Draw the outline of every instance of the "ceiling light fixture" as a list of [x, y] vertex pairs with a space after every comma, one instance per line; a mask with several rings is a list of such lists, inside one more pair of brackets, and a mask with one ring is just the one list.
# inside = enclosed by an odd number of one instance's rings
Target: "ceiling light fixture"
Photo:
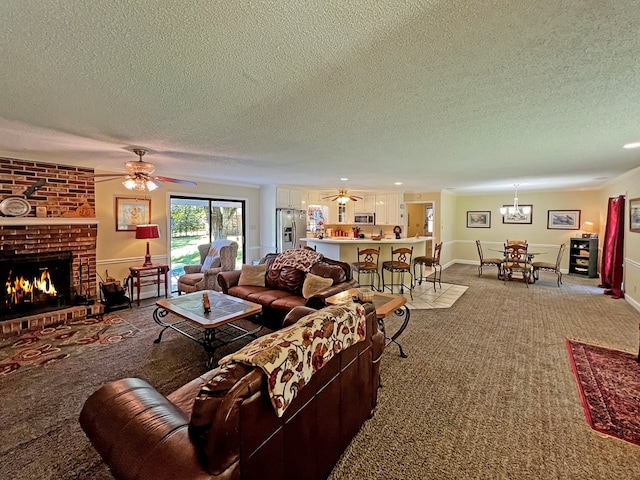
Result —
[[161, 186], [150, 178], [144, 179], [146, 178], [132, 176], [128, 176], [124, 182], [122, 182], [126, 189], [143, 192], [148, 191], [153, 191]]
[[519, 184], [515, 184], [515, 194], [513, 204], [513, 206], [505, 207], [501, 207], [500, 210], [501, 215], [509, 214], [509, 215], [521, 218], [526, 216], [530, 214], [531, 208], [527, 206], [519, 207], [518, 202], [518, 190]]
[[640, 142], [632, 142], [634, 143], [630, 143], [623, 145], [623, 148], [628, 149], [640, 148]]

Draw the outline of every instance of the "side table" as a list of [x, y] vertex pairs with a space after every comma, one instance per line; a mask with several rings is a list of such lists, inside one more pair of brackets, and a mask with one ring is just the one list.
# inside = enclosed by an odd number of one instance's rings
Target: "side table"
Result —
[[[407, 355], [403, 350], [397, 339], [407, 327], [410, 319], [410, 311], [406, 305], [406, 298], [401, 295], [375, 291], [373, 301], [379, 326], [387, 341], [385, 348], [391, 343], [397, 344], [399, 350], [400, 356], [407, 359]], [[357, 297], [357, 289], [353, 288], [339, 293], [325, 299], [327, 304], [340, 304], [350, 302]], [[404, 317], [402, 325], [398, 329], [391, 337], [387, 336], [384, 320], [393, 313], [400, 317]]]
[[157, 285], [157, 296], [161, 296], [161, 285], [164, 284], [164, 294], [165, 298], [168, 298], [169, 279], [168, 276], [169, 269], [168, 265], [154, 264], [149, 266], [133, 266], [129, 267], [130, 272], [128, 281], [130, 297], [133, 299], [134, 287], [136, 288], [136, 298], [137, 306], [140, 306], [140, 294], [141, 286], [146, 285]]

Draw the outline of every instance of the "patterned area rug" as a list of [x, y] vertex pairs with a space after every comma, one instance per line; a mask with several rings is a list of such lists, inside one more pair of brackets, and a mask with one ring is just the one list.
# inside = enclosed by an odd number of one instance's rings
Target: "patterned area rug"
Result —
[[640, 365], [635, 354], [609, 349], [602, 347], [567, 340], [567, 346], [572, 366], [580, 392], [587, 421], [592, 428], [600, 432], [640, 446], [640, 375]]
[[7, 375], [35, 367], [44, 367], [63, 360], [69, 356], [78, 354], [86, 348], [106, 346], [134, 336], [139, 330], [115, 314], [106, 314], [101, 318], [90, 318], [72, 321], [67, 323], [35, 330], [28, 330], [19, 334], [0, 335], [0, 376]]

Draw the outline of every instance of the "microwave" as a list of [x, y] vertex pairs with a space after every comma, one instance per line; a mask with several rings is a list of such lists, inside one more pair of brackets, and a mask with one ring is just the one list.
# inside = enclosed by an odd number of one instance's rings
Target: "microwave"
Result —
[[359, 225], [374, 225], [375, 223], [375, 213], [355, 213], [354, 216], [354, 224]]

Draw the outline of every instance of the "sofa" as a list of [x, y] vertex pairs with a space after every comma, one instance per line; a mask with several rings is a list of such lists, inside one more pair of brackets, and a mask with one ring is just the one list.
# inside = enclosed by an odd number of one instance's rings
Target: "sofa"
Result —
[[205, 290], [221, 290], [217, 280], [218, 274], [223, 271], [233, 270], [235, 268], [238, 248], [238, 243], [225, 239], [221, 239], [208, 243], [197, 246], [200, 256], [200, 264], [196, 265], [184, 265], [185, 274], [179, 277], [178, 282], [178, 294], [189, 293]]
[[[259, 263], [265, 267], [264, 281], [262, 285], [241, 285], [241, 270], [219, 273], [218, 280], [222, 292], [245, 300], [260, 304], [263, 308], [262, 316], [269, 327], [274, 328], [273, 322], [278, 324], [291, 309], [297, 306], [308, 306], [318, 309], [324, 307], [326, 298], [359, 285], [352, 277], [352, 272], [350, 264], [337, 260], [330, 259], [320, 254], [316, 254], [318, 260], [308, 265], [308, 272], [293, 266], [277, 266], [278, 253], [268, 253]], [[333, 280], [330, 285], [307, 298], [303, 294], [303, 288], [309, 274]], [[315, 251], [311, 249], [294, 249], [281, 253], [294, 252], [307, 252], [313, 257]]]
[[[373, 415], [376, 404], [384, 337], [379, 330], [373, 304], [362, 304], [359, 319], [364, 327], [362, 340], [333, 353], [333, 357], [313, 374], [281, 416], [277, 415], [268, 392], [270, 380], [260, 367], [233, 362], [205, 373], [165, 397], [144, 380], [136, 378], [121, 379], [106, 384], [90, 396], [83, 406], [79, 419], [82, 428], [117, 480], [218, 479], [301, 479], [318, 480], [327, 478], [344, 450], [366, 420]], [[317, 311], [308, 307], [296, 307], [284, 318], [284, 331], [302, 329], [309, 318], [324, 321], [334, 318], [336, 305]], [[267, 341], [267, 336], [252, 341]]]

